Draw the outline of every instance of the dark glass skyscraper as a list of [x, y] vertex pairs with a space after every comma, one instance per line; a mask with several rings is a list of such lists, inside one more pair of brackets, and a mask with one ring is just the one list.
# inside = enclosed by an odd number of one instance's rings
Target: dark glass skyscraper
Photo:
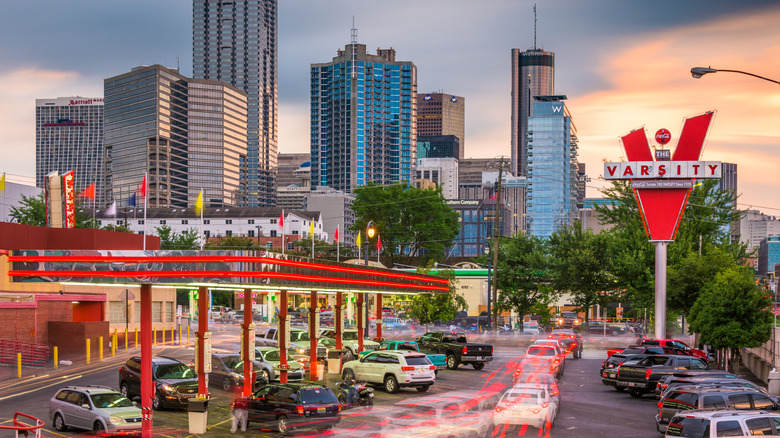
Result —
[[512, 172], [519, 176], [527, 174], [527, 139], [528, 117], [533, 115], [533, 96], [554, 95], [554, 53], [534, 48], [522, 52], [518, 49], [512, 49], [511, 72], [512, 87], [511, 104], [511, 140]]
[[[422, 93], [417, 95], [417, 123], [418, 143], [422, 137], [428, 138], [436, 136], [456, 136], [458, 141], [458, 148], [452, 151], [458, 155], [443, 155], [456, 158], [460, 160], [464, 158], [465, 140], [465, 98], [443, 93]], [[425, 158], [419, 154], [417, 158]]]
[[248, 93], [248, 116], [247, 133], [249, 206], [276, 206], [277, 141], [278, 75], [278, 44], [277, 37], [278, 29], [277, 0], [193, 0], [193, 74], [195, 78], [220, 80]]

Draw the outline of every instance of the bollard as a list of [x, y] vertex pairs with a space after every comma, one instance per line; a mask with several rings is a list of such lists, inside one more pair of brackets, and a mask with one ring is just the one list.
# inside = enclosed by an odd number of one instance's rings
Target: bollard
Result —
[[175, 343], [175, 326], [172, 326], [171, 329], [171, 345], [174, 345]]
[[115, 356], [117, 345], [117, 337], [116, 333], [114, 333], [112, 342], [111, 343], [111, 353], [112, 357], [116, 357]]
[[86, 339], [86, 363], [88, 366], [91, 362], [90, 349], [90, 339]]
[[157, 330], [154, 328], [152, 329], [153, 333], [153, 346], [156, 346], [157, 344]]
[[187, 331], [187, 345], [189, 345], [190, 341], [190, 327], [188, 324]]
[[182, 335], [182, 327], [183, 326], [179, 325], [179, 335], [178, 339], [179, 341], [179, 345], [181, 345]]
[[54, 369], [57, 370], [58, 368], [58, 347], [56, 346], [54, 346], [52, 352], [53, 350], [53, 361]]
[[135, 328], [135, 347], [133, 348], [137, 349], [138, 347], [138, 328]]
[[125, 328], [124, 335], [125, 351], [128, 351], [128, 332], [127, 328]]
[[17, 374], [18, 378], [22, 379], [22, 357], [21, 353], [17, 353]]
[[103, 361], [103, 336], [99, 337], [99, 361]]

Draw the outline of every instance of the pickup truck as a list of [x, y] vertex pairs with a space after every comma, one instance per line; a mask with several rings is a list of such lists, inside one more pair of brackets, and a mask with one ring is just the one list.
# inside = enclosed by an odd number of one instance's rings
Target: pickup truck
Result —
[[[290, 348], [295, 350], [299, 354], [308, 356], [310, 353], [310, 339], [307, 331], [302, 329], [291, 328], [290, 333]], [[265, 333], [257, 333], [255, 343], [257, 347], [279, 347], [278, 342], [278, 329], [274, 327], [270, 327]], [[317, 351], [317, 361], [323, 361], [327, 359], [327, 347], [318, 344]]]
[[640, 344], [640, 346], [656, 346], [676, 348], [685, 352], [689, 352], [692, 356], [706, 360], [707, 360], [707, 355], [704, 351], [690, 347], [685, 342], [673, 339], [643, 339]]
[[[376, 350], [408, 350], [418, 352], [420, 352], [419, 345], [416, 341], [402, 341], [387, 340], [380, 342], [378, 349]], [[436, 367], [436, 371], [446, 368], [446, 355], [442, 354], [425, 354], [428, 358]], [[357, 355], [361, 358], [372, 351], [369, 350], [364, 350]]]
[[427, 354], [446, 354], [447, 368], [451, 370], [457, 369], [460, 363], [471, 364], [475, 370], [480, 370], [484, 368], [485, 363], [492, 361], [492, 357], [493, 349], [492, 345], [484, 344], [468, 343], [465, 335], [456, 333], [436, 331], [438, 332], [428, 332], [416, 340], [419, 346], [420, 351]]
[[638, 398], [646, 393], [654, 391], [661, 376], [672, 374], [681, 370], [705, 370], [710, 368], [704, 359], [681, 355], [650, 355], [636, 363], [623, 364], [618, 367], [615, 384], [617, 389], [626, 388], [631, 396]]

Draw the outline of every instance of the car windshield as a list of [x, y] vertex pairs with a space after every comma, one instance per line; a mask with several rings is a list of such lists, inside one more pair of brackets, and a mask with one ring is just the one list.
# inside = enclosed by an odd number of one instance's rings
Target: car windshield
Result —
[[338, 402], [333, 392], [328, 388], [308, 388], [301, 390], [301, 399], [303, 404], [317, 404], [332, 403], [337, 404]]
[[182, 363], [175, 363], [173, 364], [166, 364], [158, 365], [155, 371], [155, 377], [159, 379], [184, 379], [195, 378], [196, 376], [192, 370]]
[[[232, 369], [240, 374], [241, 373], [243, 373], [243, 368], [244, 362], [240, 361], [233, 366]], [[257, 372], [260, 368], [256, 363], [252, 362], [253, 370]]]
[[296, 332], [291, 332], [291, 337], [293, 340], [302, 341], [309, 341], [310, 339], [307, 332], [303, 331], [294, 331]]
[[132, 402], [127, 398], [118, 393], [106, 393], [102, 394], [93, 394], [91, 397], [94, 405], [96, 409], [111, 408], [116, 408], [129, 407], [133, 406]]
[[345, 340], [349, 340], [353, 341], [358, 340], [358, 337], [357, 332], [352, 331], [342, 332], [342, 339]]
[[532, 348], [529, 348], [527, 352], [528, 355], [537, 356], [555, 356], [557, 351], [552, 347], [536, 347]]

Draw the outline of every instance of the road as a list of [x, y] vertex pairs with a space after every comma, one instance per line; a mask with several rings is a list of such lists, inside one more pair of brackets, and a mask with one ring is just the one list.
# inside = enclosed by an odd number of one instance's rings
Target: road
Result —
[[[561, 407], [556, 421], [550, 433], [549, 437], [637, 437], [658, 438], [653, 417], [656, 410], [656, 400], [648, 396], [642, 399], [634, 399], [601, 383], [598, 374], [601, 362], [606, 356], [605, 349], [586, 349], [582, 360], [567, 359], [565, 372], [560, 381]], [[395, 404], [401, 401], [438, 395], [446, 399], [455, 391], [480, 390], [484, 393], [495, 392], [499, 395], [510, 385], [514, 359], [524, 353], [528, 340], [501, 338], [495, 342], [494, 360], [481, 371], [465, 366], [453, 371], [447, 370], [439, 372], [436, 382], [427, 393], [418, 393], [414, 388], [401, 390], [398, 394], [388, 394], [377, 387], [375, 406], [369, 410], [347, 410], [343, 412], [341, 425], [328, 432], [306, 431], [293, 433], [288, 436], [373, 437], [388, 435], [394, 426], [387, 421], [398, 417], [401, 409]], [[89, 365], [74, 365], [71, 370], [41, 376], [37, 378], [2, 382], [0, 386], [0, 423], [8, 421], [17, 410], [47, 421], [43, 436], [89, 436], [89, 434], [69, 431], [62, 434], [52, 429], [48, 414], [48, 402], [57, 389], [63, 386], [96, 384], [116, 387], [119, 367], [133, 351]], [[212, 437], [229, 436], [231, 417], [229, 406], [232, 396], [218, 389], [211, 388], [213, 398], [209, 406], [209, 431], [204, 436]], [[154, 415], [155, 435], [167, 437], [189, 437], [187, 411], [156, 411]], [[239, 342], [238, 330], [230, 327], [214, 330], [214, 350], [237, 351]], [[159, 346], [154, 349], [155, 355], [169, 355], [189, 363], [194, 349], [186, 346]], [[535, 429], [513, 431], [510, 435], [501, 427], [494, 429], [486, 436], [539, 436]], [[280, 436], [260, 429], [255, 425], [251, 425], [247, 434], [254, 436]], [[478, 412], [481, 421], [490, 421], [492, 410]], [[338, 375], [328, 375], [325, 383], [332, 388], [338, 379]], [[439, 429], [446, 425], [442, 423], [435, 426]], [[413, 432], [406, 436], [421, 436]]]

